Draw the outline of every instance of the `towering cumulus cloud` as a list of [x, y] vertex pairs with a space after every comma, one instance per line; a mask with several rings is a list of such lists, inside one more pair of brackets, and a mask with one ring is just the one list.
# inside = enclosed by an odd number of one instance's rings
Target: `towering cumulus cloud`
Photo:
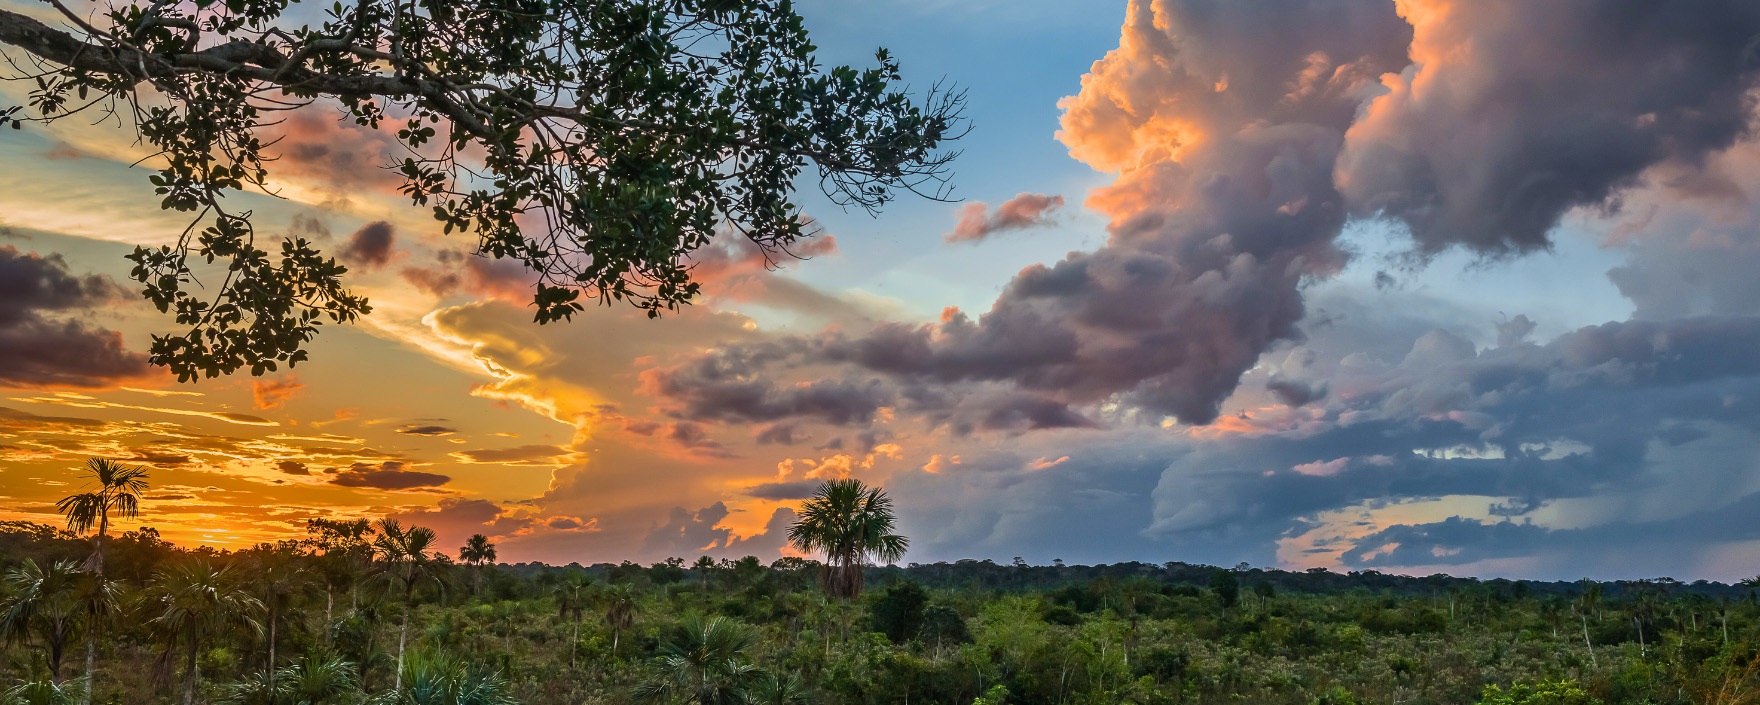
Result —
[[[1078, 94], [1064, 100], [1060, 137], [1074, 157], [1117, 176], [1112, 184], [1091, 192], [1085, 204], [1111, 219], [1106, 246], [1019, 271], [988, 311], [974, 317], [950, 308], [936, 324], [892, 323], [787, 341], [771, 370], [823, 363], [885, 405], [893, 394], [901, 407], [956, 429], [1088, 426], [1096, 409], [1123, 408], [1193, 424], [1214, 422], [1223, 403], [1268, 349], [1301, 336], [1305, 284], [1337, 273], [1349, 259], [1337, 239], [1350, 219], [1389, 219], [1409, 232], [1421, 256], [1456, 247], [1492, 255], [1542, 249], [1561, 218], [1576, 207], [1618, 211], [1621, 197], [1655, 172], [1693, 173], [1749, 132], [1760, 71], [1760, 3], [1599, 0], [1449, 2], [1442, 0], [1132, 0], [1118, 47], [1093, 65]], [[1298, 406], [1322, 396], [1326, 388], [1275, 380], [1278, 397]], [[703, 399], [680, 383], [660, 390], [682, 402]], [[1032, 419], [997, 416], [999, 409], [1033, 409]], [[887, 380], [889, 388], [874, 387], [856, 377]], [[764, 384], [755, 370], [741, 384]], [[1645, 285], [1634, 272], [1628, 289]]]
[[1458, 243], [1491, 254], [1546, 247], [1548, 233], [1564, 213], [1578, 206], [1609, 205], [1647, 169], [1664, 163], [1696, 169], [1710, 153], [1726, 148], [1752, 128], [1755, 83], [1760, 71], [1760, 5], [1748, 0], [1567, 0], [1555, 3], [1520, 0], [1399, 0], [1398, 11], [1415, 27], [1411, 67], [1384, 80], [1389, 93], [1376, 99], [1349, 133], [1337, 182], [1359, 214], [1384, 214], [1407, 224], [1422, 251], [1434, 252]]

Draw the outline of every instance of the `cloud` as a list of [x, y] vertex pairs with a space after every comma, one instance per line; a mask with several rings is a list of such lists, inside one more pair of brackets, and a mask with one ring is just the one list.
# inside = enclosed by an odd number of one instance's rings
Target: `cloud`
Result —
[[306, 476], [304, 475], [311, 475], [305, 463], [289, 460], [283, 460], [275, 463], [275, 467], [280, 471], [285, 474]]
[[452, 478], [445, 475], [404, 469], [405, 465], [402, 461], [386, 461], [377, 465], [366, 463], [357, 463], [345, 468], [332, 468], [325, 470], [329, 482], [338, 486], [389, 490], [408, 490], [438, 487], [447, 484]]
[[535, 444], [499, 449], [476, 449], [453, 452], [451, 456], [462, 462], [477, 464], [550, 465], [566, 462], [569, 451], [554, 445]]
[[395, 229], [392, 224], [382, 221], [376, 221], [367, 224], [351, 235], [338, 253], [344, 260], [369, 270], [381, 267], [389, 263], [395, 252]]
[[253, 379], [251, 383], [251, 391], [255, 408], [262, 410], [278, 408], [306, 387], [295, 376], [289, 375], [277, 380]]
[[652, 556], [683, 557], [706, 555], [732, 558], [747, 555], [770, 556], [777, 555], [786, 543], [786, 531], [796, 518], [793, 510], [785, 507], [775, 509], [762, 532], [743, 538], [736, 537], [731, 529], [719, 526], [731, 513], [725, 503], [719, 502], [695, 511], [689, 511], [682, 507], [674, 507], [666, 522], [651, 530], [646, 537], [643, 548]]
[[534, 290], [535, 274], [517, 260], [495, 258], [449, 250], [442, 250], [437, 253], [434, 265], [427, 267], [405, 267], [398, 272], [405, 281], [438, 298], [447, 298], [461, 293], [518, 304], [530, 303]]
[[[540, 521], [524, 513], [512, 511], [488, 500], [447, 497], [440, 500], [436, 506], [410, 509], [388, 514], [388, 518], [410, 525], [423, 526], [435, 530], [440, 547], [462, 546], [473, 534], [482, 534], [491, 539], [503, 539], [530, 533], [536, 526], [543, 525], [553, 530], [566, 531], [586, 530], [590, 523], [573, 517], [553, 517], [548, 520]], [[502, 560], [507, 559], [503, 550]]]
[[773, 422], [797, 418], [807, 418], [838, 425], [864, 424], [892, 399], [887, 389], [875, 380], [858, 381], [840, 380], [808, 382], [787, 386], [774, 385], [760, 374], [767, 363], [781, 359], [783, 351], [759, 346], [710, 353], [677, 367], [651, 369], [642, 373], [643, 392], [672, 403], [668, 412], [678, 417], [695, 421]]
[[1063, 207], [1065, 200], [1063, 196], [1031, 193], [1021, 193], [991, 211], [987, 203], [973, 202], [960, 207], [958, 221], [954, 230], [944, 236], [944, 241], [950, 243], [977, 242], [999, 232], [1024, 229], [1049, 225], [1052, 221], [1053, 214]]
[[764, 483], [745, 489], [746, 494], [754, 498], [772, 500], [798, 500], [812, 497], [822, 480], [808, 479], [804, 480]]
[[1350, 130], [1338, 168], [1338, 182], [1356, 214], [1389, 217], [1407, 225], [1421, 253], [1435, 253], [1455, 244], [1491, 255], [1548, 248], [1550, 232], [1566, 212], [1579, 207], [1617, 209], [1620, 195], [1646, 170], [1660, 164], [1695, 165], [1750, 132], [1753, 106], [1750, 91], [1760, 84], [1760, 59], [1752, 40], [1760, 30], [1760, 14], [1742, 0], [1675, 5], [1638, 0], [1538, 3], [1517, 0], [1413, 0], [1397, 5], [1414, 29], [1410, 67], [1384, 79], [1384, 91]]
[[126, 350], [121, 334], [66, 315], [88, 312], [121, 298], [122, 290], [107, 277], [72, 275], [61, 256], [21, 252], [9, 245], [0, 245], [0, 387], [106, 387], [146, 377], [149, 371], [146, 356]]
[[428, 437], [438, 437], [451, 435], [457, 433], [457, 429], [444, 426], [429, 424], [411, 424], [399, 428], [395, 431], [401, 434]]

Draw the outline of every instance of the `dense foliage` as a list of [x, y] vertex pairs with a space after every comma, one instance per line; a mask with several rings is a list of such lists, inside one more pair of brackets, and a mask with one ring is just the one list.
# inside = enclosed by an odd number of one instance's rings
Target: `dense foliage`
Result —
[[1760, 607], [1748, 587], [1660, 580], [1616, 583], [1543, 583], [1216, 568], [1176, 563], [1038, 567], [974, 561], [866, 569], [870, 589], [854, 601], [826, 595], [818, 562], [797, 559], [577, 566], [462, 565], [422, 548], [418, 528], [315, 521], [308, 539], [230, 553], [170, 546], [148, 528], [111, 537], [105, 549], [117, 614], [100, 633], [89, 630], [80, 603], [91, 595], [74, 575], [43, 586], [33, 576], [76, 569], [92, 542], [47, 526], [13, 523], [0, 528], [0, 607], [55, 592], [37, 621], [24, 620], [0, 654], [0, 673], [13, 674], [11, 702], [78, 702], [86, 686], [71, 658], [53, 683], [52, 660], [98, 633], [94, 703], [146, 703], [199, 702], [230, 703], [960, 703], [1657, 703], [1738, 703], [1759, 700]]
[[[537, 322], [569, 318], [589, 299], [627, 302], [657, 315], [696, 296], [689, 255], [729, 230], [776, 254], [813, 231], [792, 199], [797, 182], [815, 176], [826, 194], [842, 205], [876, 209], [902, 191], [942, 197], [951, 154], [942, 147], [960, 136], [962, 96], [936, 88], [914, 98], [901, 88], [900, 66], [882, 49], [873, 68], [823, 67], [791, 0], [352, 0], [299, 9], [285, 0], [111, 2], [94, 8], [47, 0], [69, 31], [0, 7], [0, 78], [35, 82], [25, 106], [0, 106], [0, 125], [109, 117], [132, 128], [153, 153], [146, 159], [161, 208], [190, 214], [191, 224], [174, 246], [136, 248], [132, 275], [161, 312], [174, 314], [183, 334], [154, 336], [151, 359], [187, 379], [249, 369], [254, 375], [305, 359], [305, 346], [325, 320], [347, 322], [371, 310], [345, 286], [346, 268], [301, 237], [265, 244], [249, 211], [224, 199], [245, 189], [274, 192], [275, 126], [289, 109], [320, 102], [360, 128], [394, 133], [405, 151], [387, 165], [402, 179], [401, 194], [436, 218], [438, 230], [470, 233], [483, 256], [518, 261], [532, 271]], [[219, 287], [201, 290], [203, 265]]]

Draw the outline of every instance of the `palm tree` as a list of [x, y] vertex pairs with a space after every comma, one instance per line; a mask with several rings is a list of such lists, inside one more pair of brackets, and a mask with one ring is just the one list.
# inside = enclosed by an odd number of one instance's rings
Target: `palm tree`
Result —
[[[65, 497], [56, 504], [57, 510], [66, 516], [68, 528], [77, 534], [83, 534], [96, 527], [93, 552], [84, 566], [102, 582], [104, 571], [103, 549], [113, 509], [120, 518], [137, 518], [140, 497], [148, 488], [148, 474], [143, 466], [127, 467], [107, 459], [90, 458], [86, 465], [97, 485], [95, 490]], [[91, 681], [94, 676], [98, 630], [106, 614], [93, 612], [88, 617], [90, 632], [86, 643], [85, 671], [88, 682], [83, 694], [85, 705], [90, 705]], [[104, 606], [94, 602], [87, 605], [94, 608]]]
[[266, 612], [265, 623], [267, 634], [266, 663], [262, 674], [266, 676], [272, 692], [277, 673], [278, 663], [279, 623], [283, 621], [288, 603], [297, 599], [312, 588], [311, 576], [298, 560], [297, 543], [285, 541], [279, 544], [261, 544], [251, 551], [250, 569], [253, 586], [261, 595]]
[[700, 705], [744, 705], [768, 674], [744, 660], [746, 650], [756, 642], [756, 632], [741, 624], [719, 616], [706, 621], [694, 614], [675, 628], [656, 660], [657, 673], [655, 677], [638, 684], [632, 692], [636, 699], [649, 702], [669, 702], [679, 698]]
[[571, 571], [553, 590], [556, 594], [559, 613], [559, 618], [570, 620], [573, 624], [569, 666], [572, 670], [575, 666], [578, 649], [578, 636], [580, 624], [584, 612], [588, 589], [592, 584], [591, 576]]
[[436, 533], [430, 528], [415, 526], [404, 529], [396, 520], [382, 519], [378, 522], [378, 534], [372, 543], [383, 563], [380, 571], [390, 582], [402, 588], [404, 611], [401, 621], [393, 691], [401, 692], [410, 615], [416, 588], [424, 582], [432, 581], [439, 585], [448, 562], [446, 555], [430, 550], [436, 540]]
[[62, 683], [61, 667], [69, 642], [85, 625], [87, 609], [81, 594], [84, 574], [73, 561], [58, 561], [44, 567], [27, 557], [21, 565], [7, 573], [5, 581], [10, 597], [0, 605], [0, 631], [11, 641], [24, 641], [34, 636], [43, 643], [51, 684]]
[[705, 555], [699, 558], [692, 566], [692, 570], [697, 574], [700, 582], [700, 586], [703, 591], [707, 592], [710, 575], [716, 567], [715, 560]]
[[637, 614], [637, 604], [634, 596], [628, 585], [616, 585], [607, 589], [603, 596], [606, 608], [605, 622], [612, 631], [614, 637], [612, 655], [615, 659], [621, 633], [633, 628]]
[[77, 534], [83, 534], [96, 527], [97, 532], [94, 536], [94, 550], [85, 567], [89, 570], [101, 574], [103, 569], [103, 543], [107, 535], [112, 510], [125, 519], [138, 517], [140, 495], [146, 492], [148, 475], [144, 467], [127, 467], [106, 459], [93, 458], [87, 461], [87, 468], [98, 485], [96, 490], [68, 496], [57, 502], [56, 509], [66, 516], [68, 528]]
[[871, 488], [853, 477], [826, 481], [819, 486], [812, 497], [804, 502], [797, 521], [788, 531], [789, 542], [802, 551], [824, 553], [828, 559], [824, 582], [830, 594], [847, 599], [858, 597], [863, 587], [863, 567], [869, 557], [892, 564], [902, 558], [908, 546], [908, 538], [893, 532], [896, 521], [890, 498], [879, 488]]
[[26, 681], [0, 694], [0, 705], [73, 705], [89, 698], [88, 685], [81, 678], [64, 683], [57, 683], [53, 681]]
[[161, 569], [145, 592], [146, 604], [157, 606], [159, 613], [148, 621], [169, 652], [180, 645], [186, 649], [182, 704], [194, 705], [199, 677], [197, 657], [204, 638], [238, 624], [252, 631], [260, 631], [261, 625], [256, 619], [265, 606], [247, 591], [230, 566], [218, 568], [206, 560], [189, 560]]
[[412, 654], [402, 675], [398, 680], [400, 685], [385, 697], [375, 701], [384, 705], [514, 705], [517, 701], [512, 698], [510, 685], [499, 675], [445, 654], [435, 654], [419, 651]]
[[302, 660], [271, 672], [259, 672], [242, 681], [227, 687], [220, 702], [230, 705], [336, 705], [353, 701], [352, 695], [359, 691], [359, 679], [353, 664], [337, 656], [309, 652]]
[[278, 685], [294, 705], [333, 705], [351, 701], [350, 695], [360, 689], [359, 677], [353, 664], [336, 655], [313, 653], [308, 653], [300, 662], [284, 667], [277, 672]]
[[480, 592], [481, 576], [485, 564], [494, 562], [497, 558], [497, 553], [494, 545], [482, 534], [473, 534], [460, 549], [459, 554], [460, 561], [474, 566], [473, 579], [473, 594]]

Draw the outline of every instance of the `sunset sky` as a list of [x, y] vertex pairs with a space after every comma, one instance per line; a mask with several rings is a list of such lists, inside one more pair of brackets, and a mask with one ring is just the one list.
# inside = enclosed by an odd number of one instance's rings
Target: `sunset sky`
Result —
[[[895, 498], [913, 562], [980, 558], [1089, 563], [1135, 560], [1554, 579], [1659, 577], [1731, 580], [1760, 574], [1760, 4], [1747, 0], [1119, 0], [813, 0], [799, 4], [827, 64], [866, 64], [885, 45], [919, 88], [943, 79], [968, 91], [972, 131], [955, 166], [956, 203], [901, 199], [875, 217], [831, 205], [809, 181], [800, 200], [825, 233], [778, 267], [728, 240], [697, 257], [705, 298], [657, 322], [626, 308], [592, 308], [569, 324], [533, 325], [528, 281], [516, 265], [481, 258], [396, 194], [394, 137], [339, 122], [336, 110], [315, 105], [282, 127], [274, 195], [239, 197], [262, 232], [311, 238], [344, 261], [375, 312], [356, 326], [327, 326], [297, 369], [180, 384], [144, 362], [150, 335], [173, 325], [135, 294], [123, 256], [136, 245], [173, 243], [187, 221], [159, 210], [130, 132], [69, 122], [0, 136], [0, 518], [60, 523], [52, 502], [80, 488], [78, 466], [94, 455], [150, 466], [153, 486], [138, 521], [181, 543], [233, 548], [300, 534], [309, 517], [391, 516], [438, 528], [447, 547], [484, 532], [505, 560], [560, 563], [780, 554], [793, 508], [822, 479], [849, 475], [882, 486]], [[24, 86], [6, 85], [0, 103], [21, 102]]]

